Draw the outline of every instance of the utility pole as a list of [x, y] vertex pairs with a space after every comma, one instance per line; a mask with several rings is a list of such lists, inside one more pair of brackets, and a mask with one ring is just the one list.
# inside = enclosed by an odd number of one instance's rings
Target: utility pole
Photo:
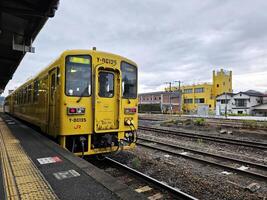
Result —
[[181, 81], [179, 80], [174, 82], [178, 82], [178, 86], [179, 98], [179, 116], [181, 116], [181, 110], [182, 106], [181, 108], [182, 98], [181, 84]]
[[227, 120], [227, 93], [225, 91], [225, 117]]
[[171, 98], [172, 86], [172, 82], [166, 82], [164, 83], [169, 84], [169, 104], [170, 110], [170, 114], [172, 114], [172, 107]]

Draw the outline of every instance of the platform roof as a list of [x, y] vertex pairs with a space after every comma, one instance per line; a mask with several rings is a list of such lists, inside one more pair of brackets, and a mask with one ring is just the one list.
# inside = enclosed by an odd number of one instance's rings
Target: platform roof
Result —
[[0, 3], [0, 94], [2, 93], [5, 87], [8, 82], [12, 77], [15, 71], [23, 58], [27, 52], [33, 52], [35, 51], [31, 44], [34, 40], [39, 32], [42, 28], [46, 22], [48, 18], [54, 17], [56, 11], [58, 7], [59, 0], [1, 0]]

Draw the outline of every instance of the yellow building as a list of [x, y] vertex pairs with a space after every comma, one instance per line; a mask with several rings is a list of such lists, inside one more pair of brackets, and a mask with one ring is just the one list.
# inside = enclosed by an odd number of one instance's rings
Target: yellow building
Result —
[[[199, 106], [208, 106], [210, 110], [214, 110], [216, 105], [216, 96], [217, 96], [223, 93], [228, 92], [226, 93], [232, 92], [232, 71], [226, 71], [222, 69], [218, 71], [213, 71], [213, 78], [212, 83], [205, 83], [189, 85], [181, 86], [182, 94], [182, 111], [186, 113], [187, 112], [195, 112], [197, 111]], [[172, 89], [176, 90], [179, 88], [175, 87]]]

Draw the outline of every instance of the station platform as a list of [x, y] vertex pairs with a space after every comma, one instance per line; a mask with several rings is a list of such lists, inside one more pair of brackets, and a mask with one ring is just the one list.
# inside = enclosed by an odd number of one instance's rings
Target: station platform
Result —
[[77, 199], [81, 200], [85, 199], [89, 200], [106, 199], [112, 200], [113, 199], [145, 199], [142, 195], [136, 192], [118, 180], [112, 177], [90, 163], [80, 158], [75, 156], [70, 152], [64, 149], [43, 135], [23, 124], [19, 121], [1, 112], [0, 117], [0, 199], [17, 199], [22, 200], [27, 199], [57, 199], [72, 200]]

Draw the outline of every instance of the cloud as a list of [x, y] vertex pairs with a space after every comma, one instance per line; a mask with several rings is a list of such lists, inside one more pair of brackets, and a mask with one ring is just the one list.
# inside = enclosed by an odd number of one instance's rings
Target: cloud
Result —
[[[250, 89], [265, 91], [265, 80], [261, 78], [253, 78], [259, 76], [254, 74], [267, 73], [267, 28], [266, 24], [267, 16], [265, 9], [267, 5], [267, 1], [262, 0], [248, 1], [237, 0], [233, 1], [208, 0], [202, 1], [193, 0], [183, 1], [176, 1], [146, 0], [142, 1], [128, 0], [105, 0], [91, 1], [81, 0], [77, 2], [69, 0], [63, 0], [55, 17], [49, 20], [34, 42], [37, 54], [27, 54], [14, 76], [13, 80], [8, 84], [7, 89], [12, 88], [47, 65], [65, 49], [91, 49], [94, 45], [98, 49], [122, 55], [135, 61], [139, 66], [139, 92], [150, 91], [163, 86], [166, 81], [180, 80], [185, 83], [201, 81], [211, 81], [212, 70], [220, 68], [233, 70], [234, 91]], [[247, 79], [241, 77], [252, 77], [253, 80], [250, 84], [246, 84]]]

